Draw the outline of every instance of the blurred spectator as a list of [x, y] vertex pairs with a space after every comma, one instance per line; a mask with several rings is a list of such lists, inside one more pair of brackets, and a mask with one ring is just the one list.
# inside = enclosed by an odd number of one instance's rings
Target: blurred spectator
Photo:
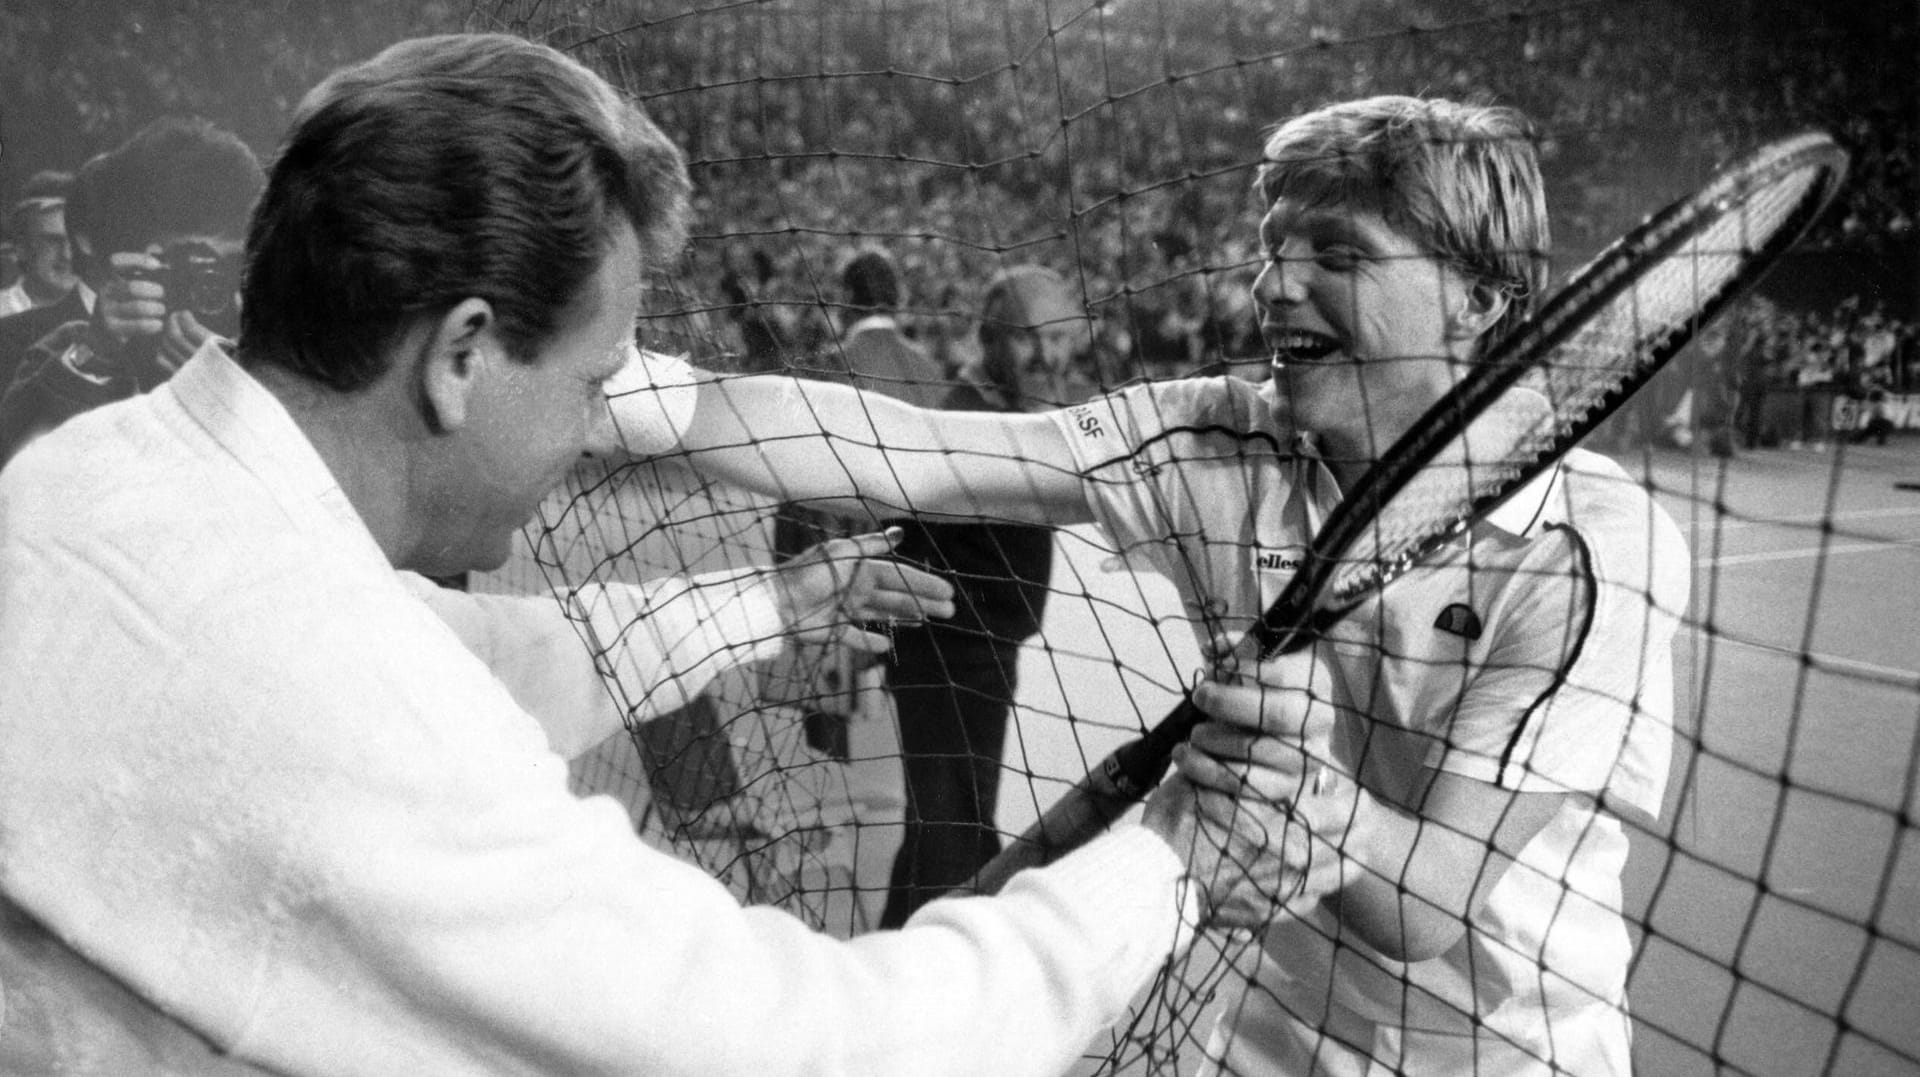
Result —
[[1133, 339], [1139, 363], [1149, 377], [1183, 376], [1192, 373], [1200, 360], [1203, 346], [1202, 331], [1209, 316], [1210, 304], [1197, 271], [1190, 262], [1195, 249], [1190, 238], [1176, 231], [1163, 231], [1155, 235], [1152, 245], [1160, 258], [1158, 271], [1165, 281], [1132, 296]]
[[[1864, 309], [1858, 298], [1849, 298], [1828, 311], [1785, 309], [1766, 297], [1751, 297], [1725, 315], [1736, 342], [1730, 360], [1739, 388], [1736, 425], [1742, 444], [1749, 448], [1819, 445], [1831, 438], [1845, 438], [1877, 414], [1876, 431], [1895, 427], [1891, 396], [1914, 391], [1902, 352], [1915, 327], [1876, 308]], [[1852, 424], [1835, 430], [1835, 421]]]
[[765, 251], [756, 249], [749, 256], [750, 266], [744, 267], [730, 258], [718, 281], [719, 292], [727, 304], [726, 313], [737, 341], [738, 365], [744, 372], [769, 372], [783, 369], [791, 352], [789, 334], [778, 318], [774, 306], [761, 300], [775, 274], [773, 263]]
[[[894, 260], [878, 248], [864, 248], [850, 256], [838, 274], [849, 324], [838, 343], [801, 358], [788, 355], [787, 364], [796, 374], [827, 379], [882, 393], [922, 407], [935, 408], [945, 395], [946, 381], [942, 368], [904, 332], [897, 319], [904, 299], [900, 272]], [[836, 759], [846, 759], [850, 750], [852, 680], [873, 661], [848, 653], [824, 655], [816, 674], [822, 683], [802, 696], [810, 701], [803, 718], [810, 746]], [[830, 538], [854, 535], [867, 529], [866, 521], [841, 518], [803, 504], [782, 504], [774, 520], [775, 557], [784, 560]]]
[[44, 194], [24, 198], [14, 205], [9, 215], [8, 232], [14, 243], [21, 276], [9, 287], [0, 291], [0, 317], [37, 308], [56, 305], [78, 291], [78, 302], [90, 311], [93, 295], [75, 275], [66, 223], [66, 198], [57, 194]]
[[[43, 306], [29, 306], [0, 317], [0, 397], [12, 383], [29, 346], [54, 329], [68, 322], [89, 318], [95, 301], [95, 292], [86, 283], [77, 283], [61, 299]], [[66, 235], [65, 206], [73, 181], [72, 173], [45, 170], [32, 175], [22, 188], [19, 206], [58, 201], [62, 205], [60, 229], [66, 260], [71, 263], [71, 245]], [[8, 227], [16, 237], [26, 227], [18, 220], [10, 220]], [[24, 242], [16, 245], [16, 256], [24, 262], [28, 257]], [[10, 289], [25, 283], [17, 276]]]
[[256, 155], [236, 136], [200, 119], [166, 118], [149, 124], [116, 149], [89, 160], [76, 175], [68, 205], [73, 245], [80, 269], [100, 293], [93, 314], [50, 327], [35, 323], [12, 382], [0, 399], [0, 464], [33, 438], [86, 409], [148, 390], [164, 380], [211, 336], [238, 337], [239, 260], [248, 214], [265, 181]]
[[[881, 927], [899, 926], [923, 904], [968, 881], [1002, 848], [995, 817], [1007, 726], [1016, 695], [1021, 644], [1038, 633], [1048, 594], [1054, 548], [1051, 529], [1005, 523], [938, 523], [910, 518], [896, 553], [946, 577], [955, 585], [956, 613], [952, 619], [898, 629], [887, 675], [899, 719], [906, 796], [905, 830], [893, 867]], [[940, 404], [948, 410], [995, 411], [1037, 410], [1085, 396], [1070, 361], [1085, 339], [1086, 316], [1063, 278], [1042, 266], [1021, 266], [994, 278], [981, 301], [980, 362], [966, 370]]]
[[1739, 318], [1724, 317], [1713, 321], [1697, 338], [1691, 359], [1690, 384], [1693, 423], [1697, 434], [1704, 438], [1710, 452], [1725, 459], [1736, 453], [1737, 425], [1741, 407], [1740, 357], [1744, 349]]
[[1866, 390], [1863, 401], [1862, 420], [1851, 440], [1857, 444], [1872, 440], [1876, 445], [1885, 446], [1893, 426], [1890, 411], [1888, 393], [1884, 387], [1874, 386]]
[[905, 302], [900, 272], [891, 256], [876, 248], [857, 250], [847, 261], [839, 274], [849, 323], [840, 340], [837, 357], [829, 355], [826, 361], [837, 381], [843, 378], [858, 388], [875, 390], [921, 407], [936, 408], [945, 394], [945, 370], [906, 333], [897, 319]]

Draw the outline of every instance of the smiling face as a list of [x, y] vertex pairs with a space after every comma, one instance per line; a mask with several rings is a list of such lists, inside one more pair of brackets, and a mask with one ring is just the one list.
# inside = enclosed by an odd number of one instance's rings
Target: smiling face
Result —
[[1070, 390], [1075, 356], [1086, 342], [1085, 310], [1076, 303], [1067, 283], [1057, 273], [1034, 266], [1021, 266], [992, 282], [983, 300], [980, 336], [984, 370], [1002, 392], [1018, 396], [1028, 406], [1060, 404]]
[[1258, 321], [1273, 361], [1280, 421], [1288, 427], [1317, 434], [1328, 462], [1356, 469], [1377, 458], [1457, 381], [1484, 325], [1476, 308], [1490, 299], [1460, 273], [1372, 209], [1331, 203], [1307, 205], [1285, 197], [1275, 202], [1260, 226], [1265, 263], [1252, 288]]
[[1085, 334], [1084, 328], [1070, 320], [1075, 314], [1068, 310], [1039, 328], [1010, 330], [1004, 340], [1010, 363], [1016, 372], [1021, 398], [1027, 401], [1053, 403], [1062, 401], [1076, 352]]

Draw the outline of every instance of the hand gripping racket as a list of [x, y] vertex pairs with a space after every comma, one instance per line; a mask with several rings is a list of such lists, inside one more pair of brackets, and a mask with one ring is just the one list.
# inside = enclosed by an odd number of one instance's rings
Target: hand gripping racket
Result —
[[[1706, 187], [1652, 215], [1574, 274], [1537, 314], [1506, 335], [1353, 486], [1315, 537], [1303, 565], [1249, 635], [1262, 658], [1301, 648], [1373, 593], [1452, 540], [1555, 462], [1648, 381], [1705, 323], [1753, 285], [1799, 238], [1832, 197], [1845, 175], [1848, 156], [1824, 134], [1808, 133], [1774, 142], [1719, 173]], [[981, 872], [975, 889], [991, 894], [1020, 869], [1049, 862], [1096, 836], [1159, 783], [1169, 767], [1172, 751], [1205, 716], [1187, 699], [1143, 736], [1117, 749]]]

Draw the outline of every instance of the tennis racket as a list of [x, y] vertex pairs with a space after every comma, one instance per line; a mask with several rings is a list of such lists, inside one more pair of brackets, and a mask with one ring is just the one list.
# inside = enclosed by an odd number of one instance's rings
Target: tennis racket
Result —
[[[1574, 274], [1538, 313], [1506, 335], [1353, 486], [1316, 535], [1302, 566], [1250, 634], [1262, 658], [1302, 648], [1371, 595], [1450, 542], [1557, 461], [1657, 373], [1705, 323], [1750, 288], [1801, 236], [1830, 200], [1847, 172], [1847, 156], [1830, 138], [1815, 131], [1774, 142], [1722, 171], [1706, 187], [1652, 215]], [[976, 890], [995, 893], [1018, 870], [1049, 862], [1096, 836], [1158, 784], [1169, 768], [1172, 751], [1205, 716], [1188, 699], [1143, 736], [1117, 749], [979, 874]]]

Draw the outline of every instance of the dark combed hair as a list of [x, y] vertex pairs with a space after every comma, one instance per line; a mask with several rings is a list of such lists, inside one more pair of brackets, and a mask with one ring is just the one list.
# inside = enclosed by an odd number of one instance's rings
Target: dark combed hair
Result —
[[403, 42], [325, 79], [300, 103], [248, 235], [241, 336], [243, 363], [272, 363], [341, 392], [358, 391], [383, 375], [389, 350], [414, 322], [477, 296], [492, 304], [501, 338], [513, 358], [528, 362], [563, 323], [569, 308], [610, 248], [616, 220], [631, 222], [650, 267], [676, 258], [684, 245], [689, 187], [683, 155], [640, 110], [589, 69], [551, 48], [506, 34], [436, 36]]
[[165, 117], [147, 124], [121, 145], [84, 163], [75, 175], [67, 191], [66, 217], [68, 234], [83, 237], [97, 259], [128, 251], [144, 251], [152, 243], [168, 235], [199, 235], [238, 239], [246, 232], [249, 213], [264, 187], [264, 172], [256, 155], [238, 136], [198, 117]]
[[849, 259], [841, 271], [841, 279], [850, 306], [859, 310], [893, 310], [900, 306], [903, 295], [899, 272], [892, 258], [886, 252], [868, 247], [858, 252]]

